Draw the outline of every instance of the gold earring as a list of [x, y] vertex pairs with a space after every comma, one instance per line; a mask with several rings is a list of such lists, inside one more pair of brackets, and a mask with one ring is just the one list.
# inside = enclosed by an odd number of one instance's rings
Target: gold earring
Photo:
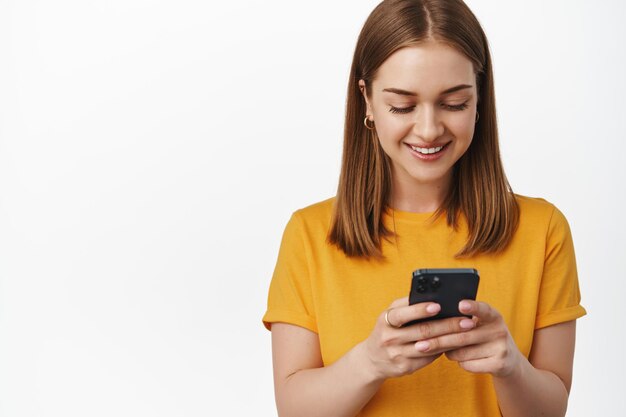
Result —
[[477, 110], [476, 115], [475, 123], [477, 123], [479, 119], [479, 114]]
[[370, 130], [374, 130], [375, 126], [374, 127], [374, 122], [372, 119], [372, 126], [370, 127], [367, 122], [368, 122], [369, 118], [366, 116], [364, 120], [364, 124], [367, 129]]

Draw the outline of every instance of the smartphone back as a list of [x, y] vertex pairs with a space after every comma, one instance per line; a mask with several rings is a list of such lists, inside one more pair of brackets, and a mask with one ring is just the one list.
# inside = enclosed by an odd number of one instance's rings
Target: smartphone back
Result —
[[406, 324], [407, 325], [429, 320], [463, 316], [458, 309], [459, 302], [464, 299], [470, 299], [475, 300], [478, 288], [479, 280], [479, 275], [477, 270], [473, 269], [420, 269], [413, 272], [413, 276], [409, 298], [409, 305], [430, 301], [435, 302], [441, 305], [441, 311], [435, 316], [414, 321]]

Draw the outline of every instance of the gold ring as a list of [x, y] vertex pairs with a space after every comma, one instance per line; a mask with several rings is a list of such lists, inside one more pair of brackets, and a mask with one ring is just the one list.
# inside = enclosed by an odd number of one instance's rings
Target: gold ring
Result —
[[386, 322], [388, 326], [398, 329], [402, 327], [401, 325], [399, 326], [398, 326], [391, 324], [388, 318], [388, 313], [393, 309], [391, 308], [387, 310], [385, 314], [385, 322]]

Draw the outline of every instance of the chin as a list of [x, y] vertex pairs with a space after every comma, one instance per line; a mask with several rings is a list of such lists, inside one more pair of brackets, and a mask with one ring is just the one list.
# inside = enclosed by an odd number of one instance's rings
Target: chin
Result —
[[446, 180], [446, 176], [444, 175], [433, 176], [425, 175], [411, 175], [411, 179], [417, 184], [422, 185], [437, 185], [441, 184]]

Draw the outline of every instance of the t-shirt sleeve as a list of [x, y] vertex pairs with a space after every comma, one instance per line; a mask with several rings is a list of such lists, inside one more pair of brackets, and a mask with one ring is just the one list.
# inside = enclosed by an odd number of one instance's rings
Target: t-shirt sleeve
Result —
[[576, 319], [585, 315], [586, 311], [580, 304], [581, 297], [579, 287], [574, 248], [570, 228], [564, 215], [555, 207], [549, 223], [546, 240], [546, 250], [544, 267], [540, 290], [537, 315], [535, 325], [535, 329], [546, 327], [551, 325]]
[[263, 318], [263, 323], [267, 329], [271, 331], [271, 323], [282, 322], [297, 325], [318, 333], [314, 311], [307, 257], [307, 249], [305, 243], [305, 229], [298, 212], [294, 212], [284, 231], [277, 261], [270, 285], [266, 312]]

